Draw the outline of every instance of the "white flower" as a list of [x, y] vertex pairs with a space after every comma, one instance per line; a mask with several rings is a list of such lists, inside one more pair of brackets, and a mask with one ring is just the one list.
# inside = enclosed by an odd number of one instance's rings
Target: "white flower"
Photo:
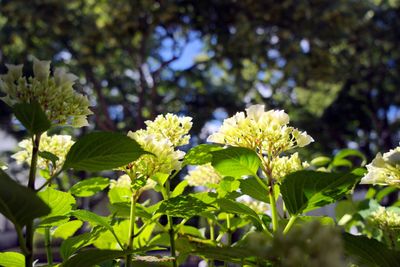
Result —
[[[60, 170], [65, 160], [67, 154], [74, 142], [69, 135], [57, 135], [49, 136], [45, 133], [41, 135], [39, 151], [46, 151], [51, 153], [58, 157], [58, 159], [56, 162], [56, 168], [52, 170], [54, 172]], [[32, 139], [23, 139], [18, 145], [22, 150], [11, 156], [19, 163], [31, 163], [32, 149]], [[44, 170], [49, 170], [50, 167], [54, 168], [50, 160], [38, 156], [37, 168]]]
[[287, 125], [289, 122], [289, 116], [282, 110], [276, 110], [264, 111], [264, 105], [253, 105], [246, 109], [246, 114], [239, 112], [224, 121], [219, 131], [209, 136], [207, 141], [216, 143], [249, 148], [255, 150], [260, 153], [267, 154], [274, 157], [287, 150], [297, 147], [302, 147], [314, 141], [306, 132], [301, 132], [294, 128]]
[[0, 90], [7, 95], [1, 98], [4, 102], [11, 106], [17, 103], [30, 103], [34, 101], [38, 102], [50, 121], [59, 125], [71, 125], [74, 127], [81, 127], [87, 125], [86, 117], [92, 113], [89, 108], [89, 101], [86, 97], [76, 92], [73, 88], [74, 82], [77, 78], [75, 75], [68, 73], [63, 69], [56, 68], [53, 77], [50, 74], [50, 61], [41, 61], [35, 58], [33, 59], [33, 69], [34, 77], [24, 77], [22, 71], [24, 65], [6, 65], [8, 70], [6, 74], [0, 76]]
[[213, 184], [217, 184], [222, 180], [222, 176], [214, 169], [210, 163], [205, 164], [197, 166], [195, 169], [189, 171], [185, 178], [190, 186], [205, 186]]
[[363, 184], [376, 184], [400, 186], [400, 147], [398, 147], [383, 154], [378, 153], [375, 158], [371, 163], [366, 166], [368, 171], [366, 175], [362, 179], [360, 183]]

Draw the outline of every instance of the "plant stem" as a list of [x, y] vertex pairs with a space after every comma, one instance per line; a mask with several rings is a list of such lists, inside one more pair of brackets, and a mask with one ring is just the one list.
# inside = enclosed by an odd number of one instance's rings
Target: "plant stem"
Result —
[[[32, 136], [32, 152], [30, 168], [29, 174], [28, 187], [29, 188], [34, 191], [35, 189], [35, 181], [37, 165], [38, 156], [40, 141], [41, 133]], [[33, 220], [29, 222], [28, 222], [26, 226], [25, 243], [25, 247], [26, 245], [27, 252], [25, 255], [25, 266], [27, 267], [31, 267], [33, 264], [33, 236], [34, 232], [33, 227]]]
[[[226, 218], [227, 228], [227, 246], [229, 247], [231, 245], [232, 241], [231, 224], [230, 220], [230, 216], [228, 213]], [[228, 266], [228, 264], [225, 260], [224, 265], [224, 266]]]
[[274, 191], [273, 188], [273, 184], [271, 180], [269, 188], [269, 195], [271, 212], [272, 220], [272, 226], [273, 232], [276, 232], [278, 228], [278, 216], [276, 204]]
[[289, 220], [283, 231], [283, 235], [284, 234], [288, 233], [291, 228], [296, 220], [297, 219], [297, 215], [293, 215]]
[[[215, 240], [215, 232], [214, 225], [211, 219], [208, 219], [209, 228], [210, 234], [210, 240], [214, 242]], [[214, 267], [214, 261], [213, 259], [209, 259], [208, 262], [208, 266], [210, 267]]]
[[47, 257], [48, 266], [52, 267], [53, 265], [53, 257], [51, 243], [50, 227], [46, 227], [45, 230], [45, 246]]
[[[171, 216], [167, 215], [168, 224], [169, 228], [168, 232], [169, 232], [170, 241], [171, 251], [171, 257], [173, 257], [173, 267], [177, 267], [176, 255], [175, 240], [175, 234], [173, 225], [173, 221]], [[165, 194], [165, 198], [168, 199], [170, 198], [170, 183], [169, 179], [168, 179], [165, 184], [166, 191]]]
[[[129, 241], [127, 249], [130, 250], [134, 249], [133, 248], [134, 236], [135, 238], [134, 232], [136, 220], [136, 194], [134, 193], [132, 193], [131, 202], [130, 213], [130, 217], [129, 236]], [[131, 267], [132, 265], [132, 254], [128, 254], [126, 258], [126, 265], [127, 267]]]

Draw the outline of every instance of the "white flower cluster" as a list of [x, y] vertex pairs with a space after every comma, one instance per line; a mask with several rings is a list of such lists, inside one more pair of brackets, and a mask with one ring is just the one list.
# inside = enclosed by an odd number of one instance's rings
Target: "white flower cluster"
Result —
[[33, 69], [34, 77], [27, 78], [23, 76], [23, 65], [6, 65], [9, 71], [5, 74], [0, 76], [0, 90], [7, 95], [1, 99], [6, 103], [11, 106], [18, 103], [30, 103], [34, 101], [38, 102], [47, 116], [49, 120], [58, 125], [65, 125], [69, 124], [75, 127], [88, 126], [87, 115], [93, 114], [89, 108], [89, 101], [86, 97], [76, 92], [73, 88], [74, 83], [77, 78], [74, 74], [68, 73], [62, 68], [56, 68], [52, 77], [50, 73], [50, 61], [42, 61], [35, 59], [33, 61]]
[[289, 121], [289, 116], [282, 110], [275, 110], [265, 111], [265, 105], [253, 105], [246, 109], [246, 114], [243, 112], [238, 112], [232, 117], [224, 120], [223, 124], [217, 132], [208, 137], [208, 141], [228, 145], [248, 148], [256, 151], [263, 162], [267, 175], [279, 181], [286, 175], [290, 173], [304, 168], [304, 164], [301, 161], [297, 153], [290, 156], [279, 156], [284, 152], [297, 147], [303, 147], [314, 141], [312, 137], [305, 132], [302, 132], [295, 128], [288, 125]]
[[400, 187], [400, 147], [398, 147], [383, 154], [378, 153], [375, 158], [371, 163], [366, 166], [368, 171], [366, 175], [362, 179], [360, 183], [363, 184], [373, 184], [390, 185]]
[[[130, 189], [131, 188], [131, 184], [132, 182], [130, 177], [126, 174], [125, 174], [121, 176], [116, 180], [111, 180], [110, 187], [110, 189], [115, 188], [126, 188]], [[151, 179], [147, 179], [147, 182], [145, 186], [140, 189], [143, 190], [147, 190], [153, 188], [156, 184], [156, 182], [155, 181]]]
[[171, 114], [164, 115], [166, 116], [160, 115], [153, 121], [146, 121], [147, 128], [143, 130], [139, 130], [135, 132], [129, 132], [128, 136], [135, 140], [141, 145], [143, 149], [153, 154], [154, 155], [148, 154], [142, 156], [137, 160], [128, 165], [125, 169], [129, 175], [136, 177], [141, 176], [150, 177], [159, 172], [169, 174], [175, 170], [180, 170], [181, 166], [181, 161], [186, 153], [175, 148], [178, 146], [184, 145], [189, 142], [190, 136], [188, 133], [192, 125], [191, 118], [189, 117], [181, 117]]
[[371, 218], [372, 223], [376, 225], [379, 228], [384, 231], [393, 230], [400, 230], [400, 213], [393, 210], [387, 209], [383, 207], [379, 207], [375, 212], [371, 213], [370, 220]]
[[210, 163], [205, 164], [197, 166], [195, 169], [189, 171], [185, 178], [190, 186], [207, 186], [213, 184], [217, 184], [222, 180], [222, 176], [214, 169]]
[[[49, 152], [57, 156], [59, 158], [56, 162], [56, 167], [55, 169], [50, 160], [38, 156], [37, 168], [44, 170], [50, 170], [50, 165], [53, 172], [59, 171], [65, 161], [65, 158], [67, 154], [74, 142], [69, 135], [57, 135], [49, 136], [45, 132], [41, 137], [39, 150]], [[12, 155], [12, 159], [13, 157], [19, 163], [26, 163], [30, 164], [32, 155], [32, 140], [28, 138], [21, 141], [18, 145], [22, 150]]]
[[300, 132], [298, 129], [288, 126], [289, 120], [289, 116], [282, 110], [275, 110], [265, 111], [264, 105], [253, 105], [246, 109], [246, 114], [243, 112], [238, 112], [232, 118], [225, 119], [219, 131], [209, 136], [208, 141], [216, 143], [249, 148], [273, 157], [278, 155], [283, 152], [296, 147], [304, 147], [315, 140], [305, 132]]

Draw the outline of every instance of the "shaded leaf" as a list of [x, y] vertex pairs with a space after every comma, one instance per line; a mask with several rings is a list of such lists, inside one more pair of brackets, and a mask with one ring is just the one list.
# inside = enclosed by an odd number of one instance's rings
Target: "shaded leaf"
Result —
[[374, 239], [370, 239], [366, 237], [362, 236], [355, 236], [344, 232], [343, 236], [344, 246], [346, 254], [356, 261], [361, 266], [371, 266], [388, 267], [399, 266], [400, 260], [400, 252], [391, 250], [387, 248], [384, 244]]
[[242, 193], [247, 195], [257, 200], [267, 203], [269, 203], [268, 191], [253, 177], [248, 177], [250, 178], [240, 180], [240, 189]]
[[89, 266], [94, 266], [103, 262], [109, 260], [120, 258], [135, 252], [139, 252], [138, 250], [132, 251], [107, 250], [90, 249], [88, 250], [82, 251], [76, 254], [70, 258], [65, 262], [61, 265], [64, 267]]
[[28, 131], [32, 135], [42, 133], [49, 129], [51, 127], [51, 123], [48, 119], [45, 113], [38, 102], [33, 102], [31, 103], [27, 103], [15, 104], [13, 107], [13, 111], [15, 116]]
[[67, 155], [63, 169], [72, 168], [76, 170], [97, 171], [108, 170], [120, 167], [134, 161], [144, 154], [149, 154], [145, 152], [136, 141], [124, 135], [108, 132], [96, 132], [85, 135], [81, 138], [72, 146]]
[[198, 215], [202, 212], [207, 210], [211, 206], [198, 199], [190, 196], [183, 196], [181, 195], [162, 202], [157, 212], [158, 213], [169, 215], [175, 217], [191, 218], [192, 217]]
[[241, 215], [249, 216], [254, 219], [258, 222], [262, 224], [261, 220], [255, 211], [248, 207], [244, 204], [228, 199], [219, 199], [215, 202], [220, 206], [220, 210], [225, 212], [230, 213]]
[[361, 178], [363, 170], [357, 169], [352, 172], [347, 174], [337, 173], [331, 173], [312, 171], [300, 171], [292, 173], [286, 176], [280, 187], [281, 193], [287, 209], [292, 214], [298, 214], [318, 208], [334, 202], [349, 193]]
[[42, 199], [39, 198], [32, 190], [25, 187], [19, 184], [10, 178], [4, 171], [0, 169], [0, 212], [7, 218], [15, 224], [19, 225], [21, 227], [35, 218], [37, 218], [49, 214], [51, 210]]
[[96, 228], [95, 228], [90, 232], [85, 233], [77, 236], [70, 237], [63, 241], [61, 245], [60, 250], [61, 257], [65, 260], [69, 258], [70, 256], [78, 250], [84, 247], [92, 244], [98, 237], [101, 232], [104, 231], [102, 228], [98, 227]]
[[224, 149], [221, 146], [209, 144], [201, 144], [190, 149], [186, 154], [183, 161], [183, 166], [188, 165], [202, 165], [212, 161], [212, 156], [211, 152], [220, 150]]

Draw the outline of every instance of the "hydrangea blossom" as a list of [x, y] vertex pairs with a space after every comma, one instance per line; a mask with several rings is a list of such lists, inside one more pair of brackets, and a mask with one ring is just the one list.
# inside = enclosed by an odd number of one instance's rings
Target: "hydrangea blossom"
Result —
[[390, 210], [383, 207], [379, 207], [376, 211], [371, 214], [370, 218], [373, 224], [374, 224], [379, 228], [384, 231], [390, 230], [391, 229], [396, 230], [400, 230], [400, 213], [393, 210]]
[[225, 119], [219, 131], [209, 136], [208, 141], [216, 143], [249, 148], [273, 157], [278, 155], [283, 152], [296, 147], [304, 147], [315, 140], [305, 132], [302, 132], [292, 127], [288, 126], [289, 120], [289, 116], [282, 110], [275, 110], [265, 111], [265, 105], [253, 105], [246, 109], [246, 114], [243, 112], [238, 112], [232, 118]]
[[291, 173], [296, 171], [301, 170], [309, 165], [305, 162], [303, 163], [299, 157], [298, 153], [297, 152], [289, 156], [277, 157], [273, 159], [271, 165], [273, 166], [272, 173], [272, 177], [273, 177], [278, 180], [282, 180], [285, 176]]
[[362, 179], [360, 183], [363, 184], [378, 184], [385, 185], [400, 186], [400, 147], [396, 147], [398, 148], [393, 149], [388, 152], [384, 153], [385, 154], [378, 153], [374, 160], [366, 166], [368, 171], [366, 175]]
[[205, 164], [197, 166], [195, 169], [189, 171], [185, 178], [190, 186], [207, 186], [211, 184], [217, 184], [222, 180], [222, 176], [214, 169], [210, 163]]
[[148, 178], [159, 172], [167, 174], [171, 174], [175, 170], [180, 170], [181, 166], [181, 161], [185, 155], [184, 151], [176, 150], [176, 146], [180, 146], [188, 143], [190, 136], [188, 133], [192, 125], [190, 117], [179, 117], [172, 114], [168, 114], [165, 116], [160, 115], [153, 121], [146, 121], [147, 128], [133, 132], [129, 132], [128, 136], [137, 141], [142, 147], [145, 150], [152, 153], [154, 155], [148, 154], [144, 155], [134, 162], [125, 167], [125, 171], [132, 177], [144, 176]]
[[250, 208], [258, 214], [266, 214], [268, 210], [268, 206], [266, 203], [259, 201], [247, 196], [242, 196], [237, 199], [237, 201], [243, 204], [244, 204]]
[[38, 102], [46, 114], [49, 120], [56, 124], [63, 125], [69, 124], [75, 127], [87, 126], [88, 124], [86, 117], [92, 113], [89, 108], [89, 101], [86, 97], [74, 91], [73, 86], [77, 76], [67, 72], [62, 68], [56, 68], [52, 77], [50, 73], [50, 61], [41, 61], [35, 58], [33, 61], [33, 70], [34, 76], [28, 78], [23, 76], [23, 65], [6, 65], [9, 71], [5, 74], [0, 76], [0, 90], [7, 95], [1, 99], [6, 103], [11, 106], [18, 103], [30, 103], [34, 101]]
[[[51, 166], [53, 172], [59, 171], [65, 161], [65, 158], [67, 154], [74, 142], [69, 135], [58, 135], [48, 136], [46, 132], [41, 136], [40, 147], [40, 151], [46, 151], [51, 153], [57, 156], [59, 158], [56, 162], [56, 168], [53, 166]], [[23, 139], [18, 145], [22, 150], [12, 155], [13, 158], [19, 163], [26, 163], [30, 164], [31, 159], [32, 155], [32, 139]], [[50, 160], [38, 156], [37, 168], [44, 170], [49, 170], [49, 167], [51, 164]]]

